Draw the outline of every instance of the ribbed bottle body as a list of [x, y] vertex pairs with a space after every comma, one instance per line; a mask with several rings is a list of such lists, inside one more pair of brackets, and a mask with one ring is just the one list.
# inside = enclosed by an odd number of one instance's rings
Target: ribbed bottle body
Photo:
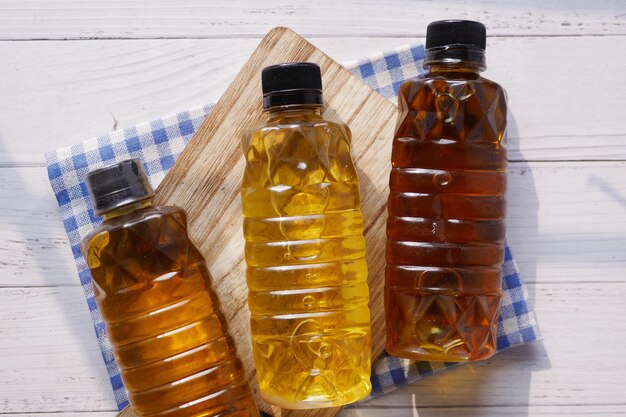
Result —
[[285, 408], [313, 408], [343, 405], [365, 397], [370, 391], [371, 341], [367, 271], [358, 179], [350, 154], [349, 132], [345, 126], [329, 122], [316, 115], [291, 111], [288, 116], [275, 118], [265, 126], [253, 132], [245, 145], [246, 168], [242, 186], [242, 198], [247, 272], [254, 358], [262, 399]]
[[473, 73], [444, 73], [411, 80], [402, 85], [399, 94], [399, 118], [393, 143], [388, 208], [385, 302], [387, 325], [387, 351], [395, 356], [434, 361], [469, 361], [487, 358], [496, 351], [497, 322], [501, 301], [501, 268], [504, 258], [505, 224], [506, 149], [505, 140], [506, 116], [506, 97], [500, 86]]
[[188, 238], [185, 212], [175, 207], [148, 207], [126, 215], [107, 220], [85, 239], [83, 250], [92, 275], [95, 299], [106, 326], [107, 334], [113, 346], [116, 359], [133, 408], [141, 417], [198, 417], [202, 416], [257, 417], [258, 413], [233, 342], [220, 309], [220, 303], [211, 286], [211, 278], [203, 257]]

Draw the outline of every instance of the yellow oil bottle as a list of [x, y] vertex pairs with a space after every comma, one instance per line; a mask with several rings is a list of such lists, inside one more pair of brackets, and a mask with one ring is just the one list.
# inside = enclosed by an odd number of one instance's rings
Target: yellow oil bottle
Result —
[[268, 115], [267, 122], [244, 139], [246, 165], [242, 188], [246, 261], [254, 358], [262, 397], [266, 401], [284, 408], [299, 409], [339, 406], [364, 398], [370, 393], [371, 340], [367, 270], [358, 179], [350, 153], [350, 132], [347, 126], [324, 119], [320, 69], [313, 63], [290, 63], [268, 67], [263, 70], [264, 109]]

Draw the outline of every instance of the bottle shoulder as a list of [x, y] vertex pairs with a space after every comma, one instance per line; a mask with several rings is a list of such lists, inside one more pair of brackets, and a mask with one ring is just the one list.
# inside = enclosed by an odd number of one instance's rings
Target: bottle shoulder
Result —
[[317, 158], [323, 158], [323, 154], [329, 153], [334, 154], [349, 154], [351, 146], [351, 132], [348, 126], [340, 122], [317, 117], [303, 120], [297, 120], [293, 118], [276, 118], [269, 121], [265, 124], [249, 132], [248, 136], [243, 139], [243, 150], [247, 161], [272, 159], [280, 153], [283, 157], [289, 155], [291, 160]]
[[499, 90], [505, 92], [504, 88], [498, 83], [479, 74], [471, 73], [445, 73], [437, 74], [425, 73], [407, 80], [402, 84], [399, 91], [399, 95], [410, 95], [422, 88], [427, 87], [431, 88], [444, 85], [461, 85], [476, 86], [476, 88], [488, 89], [494, 91]]
[[401, 85], [398, 95], [398, 106], [401, 111], [421, 110], [434, 111], [442, 115], [442, 108], [454, 107], [455, 114], [460, 103], [465, 105], [458, 110], [461, 114], [474, 108], [481, 107], [483, 112], [490, 111], [506, 114], [507, 110], [507, 95], [505, 90], [496, 82], [475, 73], [443, 73], [431, 74], [427, 73], [406, 81]]
[[186, 229], [187, 225], [187, 215], [183, 208], [176, 206], [150, 206], [150, 207], [138, 210], [134, 212], [111, 219], [105, 220], [87, 235], [82, 241], [86, 243], [97, 237], [99, 235], [112, 232], [121, 229], [131, 229], [139, 227], [144, 224], [162, 220], [167, 218], [171, 218], [181, 225], [181, 227]]
[[320, 118], [308, 118], [304, 119], [288, 118], [277, 118], [271, 119], [261, 125], [254, 128], [248, 132], [249, 137], [257, 135], [264, 136], [281, 132], [299, 131], [307, 131], [321, 129], [343, 135], [350, 136], [350, 128], [345, 124], [340, 122], [319, 117]]

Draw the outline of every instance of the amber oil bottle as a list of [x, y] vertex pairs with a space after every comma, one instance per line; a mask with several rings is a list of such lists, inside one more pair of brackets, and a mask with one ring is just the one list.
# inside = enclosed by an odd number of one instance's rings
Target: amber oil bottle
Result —
[[91, 272], [95, 298], [101, 314], [133, 409], [140, 417], [259, 417], [233, 341], [229, 334], [219, 301], [211, 286], [211, 278], [204, 259], [188, 237], [186, 213], [181, 208], [170, 206], [152, 206], [151, 199], [154, 194], [139, 160], [133, 159], [89, 172], [86, 181], [96, 215], [104, 218], [103, 223], [83, 240], [83, 252]]

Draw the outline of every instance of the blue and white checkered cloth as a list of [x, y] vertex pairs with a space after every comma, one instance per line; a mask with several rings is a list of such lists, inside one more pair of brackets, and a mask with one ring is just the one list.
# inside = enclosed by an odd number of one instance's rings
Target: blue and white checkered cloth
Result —
[[[60, 149], [46, 154], [48, 175], [58, 202], [75, 261], [102, 352], [110, 377], [117, 403], [121, 410], [128, 404], [127, 395], [106, 333], [104, 324], [95, 302], [90, 273], [80, 250], [82, 238], [101, 222], [93, 213], [84, 181], [85, 174], [91, 169], [134, 157], [142, 158], [152, 185], [156, 188], [212, 108], [212, 104], [183, 112], [90, 139], [76, 145]], [[503, 304], [498, 330], [498, 350], [537, 340], [539, 335], [534, 314], [529, 308], [527, 291], [507, 245], [503, 274]], [[424, 56], [424, 49], [421, 44], [378, 55], [346, 65], [348, 69], [384, 96], [395, 101], [400, 84], [405, 80], [418, 75], [421, 70]], [[414, 362], [384, 355], [374, 363], [372, 375], [373, 397], [378, 397], [403, 385], [412, 383], [424, 377], [450, 368], [453, 364], [426, 362]]]

